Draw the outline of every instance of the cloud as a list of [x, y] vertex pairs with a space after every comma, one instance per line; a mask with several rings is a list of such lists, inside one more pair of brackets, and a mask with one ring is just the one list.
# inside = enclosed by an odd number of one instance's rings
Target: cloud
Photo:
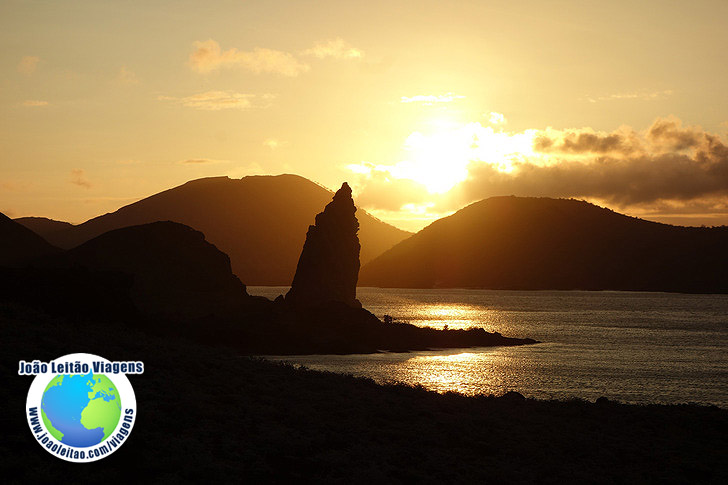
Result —
[[126, 66], [122, 66], [120, 69], [116, 79], [120, 84], [131, 85], [136, 85], [140, 83], [140, 82], [135, 73], [127, 68]]
[[279, 140], [275, 138], [269, 138], [265, 140], [264, 139], [263, 145], [272, 150], [275, 150], [288, 144], [288, 142]]
[[43, 107], [49, 105], [49, 102], [41, 100], [26, 100], [21, 104], [26, 107]]
[[215, 164], [224, 163], [229, 163], [229, 160], [219, 160], [213, 159], [200, 158], [196, 159], [189, 159], [183, 160], [179, 162], [180, 164], [189, 165]]
[[[638, 131], [630, 127], [622, 127], [611, 132], [601, 132], [588, 128], [561, 130], [552, 129], [509, 132], [471, 123], [449, 133], [441, 132], [429, 135], [411, 134], [407, 142], [415, 141], [419, 149], [409, 151], [410, 159], [387, 165], [363, 163], [346, 167], [355, 178], [360, 203], [364, 209], [403, 210], [408, 205], [421, 206], [432, 203], [428, 210], [433, 213], [457, 209], [470, 202], [498, 195], [565, 197], [585, 198], [630, 213], [646, 213], [677, 214], [680, 207], [692, 207], [691, 211], [703, 209], [718, 214], [728, 213], [728, 146], [723, 139], [696, 126], [685, 126], [675, 117], [659, 118], [647, 129]], [[458, 172], [458, 177], [447, 179], [448, 174]]]
[[674, 94], [674, 90], [661, 90], [663, 91], [645, 92], [621, 93], [617, 93], [604, 96], [591, 97], [587, 97], [587, 100], [592, 103], [596, 103], [602, 101], [606, 101], [623, 100], [627, 99], [636, 100], [649, 101], [653, 100], [664, 99]]
[[89, 189], [93, 186], [90, 181], [86, 179], [85, 171], [81, 169], [72, 169], [70, 175], [71, 175], [70, 179], [70, 183], [88, 189]]
[[421, 103], [425, 105], [431, 105], [435, 103], [449, 103], [455, 100], [459, 99], [463, 99], [466, 97], [461, 95], [456, 95], [452, 93], [448, 93], [441, 95], [417, 95], [410, 97], [402, 96], [400, 100], [401, 103]]
[[325, 58], [344, 59], [361, 59], [365, 54], [359, 49], [355, 48], [340, 38], [317, 42], [313, 47], [306, 50], [301, 53], [303, 55], [312, 56], [321, 59]]
[[174, 102], [183, 106], [201, 110], [214, 111], [233, 109], [243, 110], [251, 108], [256, 95], [240, 93], [232, 91], [209, 91], [184, 97], [158, 96], [157, 100]]
[[381, 166], [363, 162], [363, 163], [347, 165], [346, 169], [353, 173], [351, 179], [358, 204], [369, 209], [392, 211], [399, 210], [404, 204], [420, 204], [428, 201], [428, 192], [423, 185], [411, 179], [394, 177], [391, 173], [389, 167]]
[[494, 112], [490, 112], [488, 115], [489, 123], [495, 125], [500, 125], [508, 123], [504, 115], [500, 113]]
[[560, 131], [549, 129], [541, 131], [534, 141], [534, 150], [543, 153], [554, 153], [563, 155], [572, 154], [602, 154], [615, 153], [628, 154], [643, 151], [642, 141], [632, 129], [625, 127], [615, 132], [609, 133], [599, 133], [588, 128], [577, 130], [566, 130]]
[[193, 70], [202, 73], [208, 73], [223, 68], [230, 68], [241, 67], [257, 74], [264, 73], [273, 73], [291, 77], [294, 77], [303, 72], [309, 71], [309, 66], [299, 61], [291, 53], [265, 48], [256, 48], [251, 51], [243, 51], [233, 48], [223, 51], [217, 41], [210, 39], [206, 41], [196, 41], [193, 45], [194, 49], [189, 58], [189, 64]]
[[35, 71], [40, 61], [40, 58], [36, 56], [25, 56], [21, 58], [21, 59], [17, 67], [18, 72], [27, 76], [32, 75]]
[[478, 199], [490, 195], [503, 194], [598, 198], [619, 207], [668, 201], [692, 201], [707, 197], [728, 196], [728, 147], [720, 138], [697, 127], [683, 127], [679, 120], [671, 117], [656, 120], [646, 132], [639, 134], [627, 128], [608, 134], [593, 133], [589, 131], [563, 131], [560, 136], [536, 136], [534, 143], [534, 151], [547, 151], [550, 155], [544, 164], [543, 158], [537, 163], [528, 159], [515, 163], [512, 171], [506, 174], [486, 163], [472, 163], [469, 169], [469, 176], [460, 188], [468, 198]]

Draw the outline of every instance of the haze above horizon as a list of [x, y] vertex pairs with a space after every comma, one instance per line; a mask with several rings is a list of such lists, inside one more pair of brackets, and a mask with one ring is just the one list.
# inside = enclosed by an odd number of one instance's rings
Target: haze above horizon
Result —
[[359, 206], [384, 221], [412, 232], [476, 200], [501, 195], [581, 198], [636, 217], [682, 225], [728, 225], [728, 65], [725, 61], [727, 3], [722, 1], [670, 2], [520, 1], [316, 3], [276, 1], [262, 3], [218, 2], [24, 2], [12, 0], [0, 4], [1, 136], [4, 151], [0, 167], [0, 211], [12, 217], [41, 216], [78, 223], [193, 179], [212, 176], [295, 173], [334, 189], [349, 180]]

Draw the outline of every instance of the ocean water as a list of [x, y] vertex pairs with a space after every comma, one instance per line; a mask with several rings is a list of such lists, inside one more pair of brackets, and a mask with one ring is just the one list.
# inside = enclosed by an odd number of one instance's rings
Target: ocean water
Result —
[[[420, 385], [439, 392], [455, 391], [470, 395], [481, 394], [499, 395], [511, 390], [539, 399], [561, 399], [578, 398], [592, 400], [602, 396], [628, 403], [702, 403], [728, 408], [728, 295], [694, 295], [638, 292], [506, 291], [451, 289], [430, 290], [358, 288], [358, 297], [365, 307], [380, 318], [386, 314], [419, 326], [462, 328], [476, 326], [508, 336], [533, 338], [543, 342], [531, 346], [457, 349], [436, 351], [363, 355], [269, 356], [270, 360], [282, 360], [310, 368], [370, 377], [378, 382], [401, 382]], [[287, 291], [287, 287], [248, 287], [250, 293], [274, 298]]]

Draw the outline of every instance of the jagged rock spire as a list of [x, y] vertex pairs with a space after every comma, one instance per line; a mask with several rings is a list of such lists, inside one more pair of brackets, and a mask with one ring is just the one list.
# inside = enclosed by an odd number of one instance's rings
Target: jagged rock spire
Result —
[[286, 302], [294, 306], [303, 307], [311, 307], [333, 302], [342, 302], [353, 307], [362, 307], [356, 297], [356, 286], [360, 265], [359, 257], [360, 245], [357, 233], [359, 224], [355, 215], [356, 209], [353, 201], [351, 188], [344, 182], [331, 201], [315, 219], [315, 225], [309, 226], [304, 245], [291, 288], [286, 296]]

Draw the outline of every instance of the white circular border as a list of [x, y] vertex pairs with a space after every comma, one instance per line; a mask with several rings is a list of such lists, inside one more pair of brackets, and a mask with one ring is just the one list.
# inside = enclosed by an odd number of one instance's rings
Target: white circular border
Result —
[[[47, 429], [42, 417], [41, 407], [43, 394], [49, 382], [58, 375], [67, 375], [67, 372], [59, 373], [48, 372], [36, 375], [29, 389], [26, 403], [25, 414], [34, 439], [48, 452], [57, 458], [76, 463], [86, 463], [96, 461], [108, 457], [126, 442], [129, 437], [137, 418], [137, 410], [135, 394], [130, 382], [124, 373], [98, 373], [105, 375], [112, 381], [116, 388], [121, 401], [121, 412], [118, 424], [110, 436], [95, 446], [79, 447], [70, 446], [57, 440]], [[38, 440], [29, 416], [29, 410], [32, 406], [38, 408], [38, 420], [42, 430], [46, 432], [50, 440], [73, 451], [83, 451], [87, 454], [83, 460], [60, 455]], [[133, 409], [133, 418], [125, 438], [115, 447], [110, 447], [109, 451], [103, 455], [90, 457], [88, 455], [90, 450], [100, 446], [114, 437], [122, 429], [126, 409]], [[89, 371], [93, 373], [92, 363], [100, 361], [111, 364], [111, 361], [96, 355], [84, 353], [76, 353], [62, 356], [48, 363], [50, 368], [51, 362], [75, 363], [76, 361], [89, 364]]]

